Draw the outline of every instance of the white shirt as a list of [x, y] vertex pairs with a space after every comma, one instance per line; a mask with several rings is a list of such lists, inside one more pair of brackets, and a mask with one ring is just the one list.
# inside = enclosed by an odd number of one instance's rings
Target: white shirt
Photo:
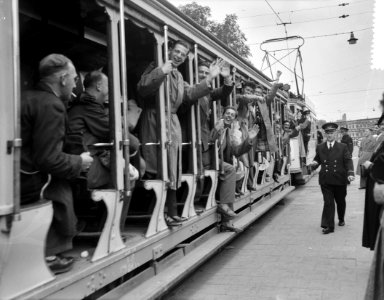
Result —
[[333, 147], [335, 143], [335, 141], [331, 142], [328, 142], [327, 140], [327, 146], [329, 150], [331, 146], [332, 147]]

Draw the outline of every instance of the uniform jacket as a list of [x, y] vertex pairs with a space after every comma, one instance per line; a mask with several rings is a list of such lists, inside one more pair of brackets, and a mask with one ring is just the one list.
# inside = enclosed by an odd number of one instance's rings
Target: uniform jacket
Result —
[[67, 154], [63, 152], [63, 146], [66, 129], [66, 107], [62, 100], [58, 98], [50, 88], [45, 83], [39, 83], [36, 90], [25, 92], [21, 98], [21, 137], [23, 142], [21, 153], [21, 201], [26, 202], [38, 199], [41, 188], [45, 184], [44, 180], [48, 174], [61, 179], [72, 179], [78, 177], [81, 171], [82, 163], [80, 156], [76, 155]]
[[342, 136], [342, 138], [340, 142], [347, 145], [348, 150], [351, 156], [352, 156], [353, 152], [353, 141], [351, 137], [347, 134], [346, 134]]
[[[284, 85], [281, 83], [275, 83], [272, 87], [268, 95], [263, 98], [263, 101], [257, 101], [257, 103], [265, 125], [267, 138], [269, 146], [269, 150], [272, 152], [276, 152], [278, 150], [276, 142], [276, 138], [272, 128], [272, 124], [270, 118], [270, 112], [269, 108], [276, 95], [278, 89]], [[248, 103], [251, 101], [243, 95], [237, 95], [238, 107], [238, 118], [240, 122], [243, 118], [244, 119], [248, 120], [249, 116]], [[252, 124], [249, 124], [250, 128]]]
[[348, 176], [354, 176], [353, 163], [350, 155], [346, 145], [335, 141], [334, 145], [330, 151], [328, 148], [327, 142], [322, 143], [316, 147], [316, 155], [314, 159], [321, 167], [319, 175], [319, 181], [320, 185], [346, 185], [348, 180], [347, 179]]
[[[157, 164], [159, 160], [158, 154], [161, 155], [157, 151], [159, 148], [155, 146], [146, 146], [145, 144], [151, 142], [159, 142], [157, 135], [158, 125], [156, 119], [157, 112], [156, 108], [157, 98], [157, 93], [161, 84], [163, 83], [166, 77], [160, 67], [156, 67], [152, 62], [144, 72], [137, 86], [138, 92], [140, 96], [139, 103], [143, 110], [141, 115], [140, 138], [143, 146], [142, 153], [147, 166], [146, 171], [157, 175]], [[187, 101], [195, 102], [200, 98], [210, 93], [211, 90], [208, 85], [206, 79], [197, 85], [191, 86], [185, 82], [180, 72], [174, 69], [169, 76], [170, 80], [170, 101], [171, 107], [165, 110], [171, 109], [171, 136], [172, 142], [168, 156], [168, 173], [171, 184], [170, 188], [177, 189], [181, 184], [181, 174], [182, 136], [180, 124], [177, 112], [182, 102]]]

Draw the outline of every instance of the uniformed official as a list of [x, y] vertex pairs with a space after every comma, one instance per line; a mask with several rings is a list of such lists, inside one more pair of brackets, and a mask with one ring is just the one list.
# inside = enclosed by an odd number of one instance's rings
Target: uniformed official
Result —
[[348, 131], [349, 129], [346, 127], [340, 127], [340, 131], [342, 135], [342, 138], [340, 142], [347, 145], [348, 150], [351, 156], [352, 156], [353, 152], [353, 141], [351, 137], [349, 136]]
[[344, 226], [345, 224], [344, 215], [345, 217], [346, 203], [345, 198], [347, 194], [347, 183], [354, 180], [353, 163], [349, 152], [346, 145], [335, 141], [337, 124], [333, 123], [326, 123], [321, 127], [324, 129], [327, 141], [317, 146], [316, 151], [316, 156], [310, 165], [314, 170], [321, 165], [321, 169], [319, 175], [319, 182], [323, 196], [324, 204], [321, 222], [322, 232], [326, 234], [334, 232], [335, 222], [334, 223], [335, 211], [335, 201], [337, 206], [337, 212], [339, 221], [338, 226]]

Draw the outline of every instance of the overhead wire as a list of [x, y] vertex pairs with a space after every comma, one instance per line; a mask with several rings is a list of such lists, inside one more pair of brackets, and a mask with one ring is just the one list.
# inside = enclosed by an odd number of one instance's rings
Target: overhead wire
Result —
[[331, 93], [322, 93], [315, 95], [306, 95], [309, 97], [317, 97], [321, 96], [336, 95], [346, 94], [362, 92], [372, 91], [379, 90], [383, 90], [384, 92], [384, 87], [379, 88], [365, 89], [357, 90], [347, 91], [343, 91]]
[[[346, 5], [340, 5], [342, 4], [346, 4], [346, 3], [343, 3], [336, 5], [320, 6], [322, 7], [307, 8], [294, 10], [278, 12], [278, 15], [290, 13], [293, 13], [303, 11], [314, 10], [327, 8], [336, 7], [345, 7]], [[239, 19], [251, 18], [255, 17], [266, 16], [274, 15], [274, 13], [264, 13], [266, 14], [261, 14], [249, 16], [238, 16]], [[371, 0], [361, 0], [363, 1], [358, 1], [350, 3], [347, 3], [347, 4], [348, 6], [364, 2], [368, 2]]]
[[[293, 22], [286, 23], [288, 22], [281, 22], [288, 25], [290, 25], [301, 24], [315, 22], [319, 21], [323, 21], [335, 19], [343, 19], [347, 17], [355, 16], [369, 13], [373, 13], [373, 11], [365, 11], [367, 12], [363, 12], [347, 15], [337, 16], [333, 17], [321, 18], [308, 20]], [[242, 28], [245, 30], [248, 29], [254, 29], [261, 28], [272, 27], [280, 25], [281, 24], [268, 24], [270, 25], [254, 26]]]
[[[334, 36], [340, 35], [349, 34], [352, 32], [358, 32], [368, 30], [374, 28], [371, 26], [366, 28], [361, 29], [353, 30], [346, 32], [342, 32], [338, 33], [328, 34], [312, 36], [302, 37], [305, 39], [309, 39], [325, 37]], [[262, 43], [248, 43], [247, 45], [251, 46], [254, 45], [259, 45]]]

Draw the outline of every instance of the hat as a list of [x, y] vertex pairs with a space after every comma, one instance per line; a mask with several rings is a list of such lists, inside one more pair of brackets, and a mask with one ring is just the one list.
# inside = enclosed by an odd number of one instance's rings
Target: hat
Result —
[[327, 122], [329, 123], [325, 123], [322, 127], [324, 131], [333, 132], [338, 128], [338, 125], [337, 124], [332, 122]]
[[310, 110], [306, 109], [305, 108], [302, 112], [303, 115], [310, 114]]
[[340, 130], [348, 131], [349, 129], [346, 127], [340, 127]]

